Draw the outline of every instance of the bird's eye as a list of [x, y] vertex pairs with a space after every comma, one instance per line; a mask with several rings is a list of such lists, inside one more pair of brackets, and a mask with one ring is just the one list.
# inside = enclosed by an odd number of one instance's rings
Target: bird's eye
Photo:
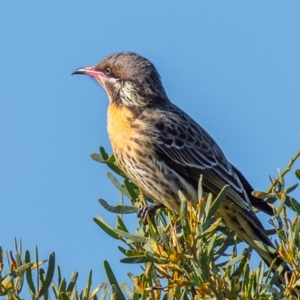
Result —
[[111, 71], [112, 70], [108, 67], [106, 68], [105, 68], [104, 72], [106, 75], [110, 75]]

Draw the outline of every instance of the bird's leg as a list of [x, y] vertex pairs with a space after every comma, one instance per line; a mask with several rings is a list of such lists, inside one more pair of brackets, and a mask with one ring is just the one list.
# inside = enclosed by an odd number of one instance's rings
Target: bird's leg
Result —
[[139, 196], [138, 197], [140, 201], [141, 204], [142, 202], [142, 206], [146, 206], [147, 205], [147, 201], [146, 200], [145, 195], [142, 189], [138, 188], [139, 192]]
[[151, 218], [155, 215], [156, 210], [160, 208], [164, 208], [164, 205], [155, 203], [153, 204], [148, 204], [146, 200], [145, 195], [143, 190], [139, 189], [139, 194], [140, 192], [139, 198], [143, 206], [138, 210], [137, 215], [139, 219], [140, 217], [143, 221], [143, 224], [147, 224], [147, 217], [148, 215], [150, 219]]
[[142, 219], [144, 224], [147, 224], [147, 217], [148, 215], [151, 219], [153, 217], [157, 209], [162, 208], [164, 208], [164, 205], [155, 203], [153, 204], [149, 204], [140, 208], [137, 213], [137, 216]]

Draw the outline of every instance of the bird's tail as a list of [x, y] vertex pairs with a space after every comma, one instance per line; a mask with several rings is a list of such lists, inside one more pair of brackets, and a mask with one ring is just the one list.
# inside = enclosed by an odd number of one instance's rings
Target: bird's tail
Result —
[[[219, 208], [216, 215], [217, 217], [221, 217], [225, 223], [231, 230], [235, 231], [237, 235], [254, 249], [261, 257], [265, 261], [269, 267], [272, 266], [273, 270], [276, 271], [284, 261], [279, 257], [277, 252], [273, 244], [269, 238], [262, 224], [255, 214], [254, 212], [241, 209], [237, 206], [234, 202], [230, 201], [230, 209], [228, 209], [228, 201], [225, 200], [223, 204]], [[285, 279], [285, 273], [289, 281], [292, 275], [292, 271], [286, 264], [283, 271], [278, 277], [279, 281], [285, 286], [289, 283]], [[296, 297], [297, 296], [300, 295], [300, 291], [297, 287], [293, 290]]]

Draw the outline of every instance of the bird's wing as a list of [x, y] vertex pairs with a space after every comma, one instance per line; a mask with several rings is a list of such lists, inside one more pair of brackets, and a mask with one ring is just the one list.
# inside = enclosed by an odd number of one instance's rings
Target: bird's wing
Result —
[[274, 213], [272, 207], [266, 202], [253, 196], [251, 194], [254, 190], [253, 188], [244, 176], [237, 168], [232, 165], [232, 167], [234, 171], [237, 175], [244, 188], [247, 194], [249, 199], [250, 199], [251, 205], [260, 210], [266, 213], [271, 216], [273, 216]]
[[[274, 266], [275, 271], [282, 261], [276, 254], [263, 250], [257, 246], [255, 241], [260, 240], [270, 247], [274, 247], [265, 230], [262, 224], [252, 209], [252, 205], [272, 215], [272, 211], [266, 202], [261, 201], [251, 196], [252, 187], [239, 170], [230, 164], [219, 147], [206, 131], [187, 115], [174, 105], [162, 113], [158, 113], [159, 117], [153, 117], [153, 126], [156, 134], [154, 142], [157, 158], [165, 163], [191, 184], [197, 189], [200, 174], [204, 174], [202, 183], [205, 190], [216, 195], [222, 189], [225, 184], [229, 184], [231, 188], [225, 200], [231, 202], [231, 210], [222, 212], [221, 216], [226, 225], [231, 229], [236, 231], [237, 234], [253, 248], [256, 249], [259, 254], [267, 263], [270, 267], [276, 257], [277, 260]], [[285, 272], [291, 270], [286, 265]], [[280, 280], [285, 283], [284, 279], [281, 275]]]
[[252, 187], [241, 173], [228, 162], [221, 149], [208, 133], [186, 114], [178, 108], [174, 106], [173, 108], [168, 107], [168, 114], [164, 113], [162, 118], [156, 119], [153, 125], [157, 128], [156, 135], [156, 146], [155, 144], [156, 155], [165, 162], [166, 162], [197, 189], [200, 174], [203, 174], [203, 188], [216, 195], [228, 183], [231, 188], [229, 195], [231, 199], [240, 209], [252, 212], [252, 205], [272, 215], [272, 210], [266, 203], [251, 196]]

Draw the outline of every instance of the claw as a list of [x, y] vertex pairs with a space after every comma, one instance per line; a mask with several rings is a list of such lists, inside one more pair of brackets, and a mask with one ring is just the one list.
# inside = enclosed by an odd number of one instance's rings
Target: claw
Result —
[[157, 209], [165, 207], [161, 204], [156, 204], [156, 203], [154, 204], [149, 204], [140, 208], [137, 213], [137, 217], [142, 219], [143, 220], [143, 224], [147, 224], [147, 217], [148, 215], [151, 219], [154, 216]]

